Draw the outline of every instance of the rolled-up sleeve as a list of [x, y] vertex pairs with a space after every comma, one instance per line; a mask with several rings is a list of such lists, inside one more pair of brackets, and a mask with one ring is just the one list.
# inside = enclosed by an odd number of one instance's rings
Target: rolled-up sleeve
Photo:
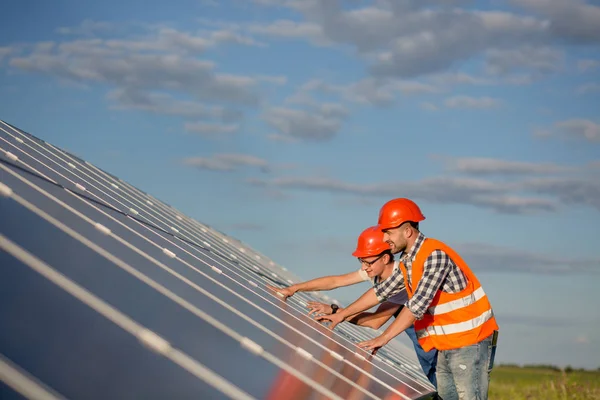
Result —
[[366, 271], [365, 272], [362, 268], [358, 270], [358, 273], [362, 280], [365, 281], [369, 281], [370, 279]]
[[417, 319], [421, 319], [429, 307], [436, 293], [441, 286], [444, 280], [448, 274], [453, 263], [446, 253], [440, 250], [436, 250], [429, 256], [424, 264], [423, 274], [412, 297], [407, 303], [407, 307]]

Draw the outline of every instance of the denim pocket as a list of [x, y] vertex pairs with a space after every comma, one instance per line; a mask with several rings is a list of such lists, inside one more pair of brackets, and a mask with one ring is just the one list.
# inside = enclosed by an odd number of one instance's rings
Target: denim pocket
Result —
[[488, 371], [491, 371], [494, 365], [498, 336], [498, 331], [494, 331], [493, 335], [492, 336], [492, 340], [490, 348], [490, 354], [488, 367]]

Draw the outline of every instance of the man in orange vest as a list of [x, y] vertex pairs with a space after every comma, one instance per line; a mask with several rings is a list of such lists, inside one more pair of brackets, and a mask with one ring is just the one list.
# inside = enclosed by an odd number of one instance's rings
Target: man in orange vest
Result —
[[363, 348], [375, 352], [413, 324], [420, 344], [425, 351], [438, 349], [437, 372], [437, 388], [439, 396], [444, 400], [473, 399], [487, 399], [490, 375], [494, 362], [498, 330], [498, 326], [490, 303], [480, 283], [467, 264], [452, 248], [440, 241], [425, 237], [419, 230], [419, 222], [425, 219], [419, 207], [411, 200], [399, 197], [388, 202], [380, 210], [378, 224], [393, 253], [402, 253], [399, 266], [386, 282], [385, 286], [371, 289], [340, 313], [320, 317], [321, 320], [331, 320], [331, 330], [349, 316], [370, 308], [396, 292], [405, 289], [408, 295], [407, 303], [393, 323], [379, 337], [357, 344]]
[[[351, 285], [366, 281], [370, 281], [375, 288], [387, 285], [387, 281], [398, 267], [390, 248], [389, 244], [384, 241], [384, 234], [378, 226], [373, 226], [366, 229], [359, 235], [356, 248], [352, 255], [357, 257], [362, 267], [356, 271], [341, 275], [327, 276], [292, 285], [286, 288], [277, 288], [267, 284], [267, 288], [278, 293], [285, 299], [299, 292], [328, 290]], [[348, 317], [348, 322], [358, 325], [377, 329], [384, 325], [392, 316], [397, 317], [408, 298], [405, 288], [400, 288], [382, 302], [375, 312], [360, 312]], [[407, 335], [411, 338], [420, 364], [425, 375], [432, 384], [436, 387], [436, 368], [437, 350], [424, 351], [417, 339], [414, 327], [410, 326], [406, 331]], [[309, 314], [321, 315], [335, 314], [344, 310], [344, 309], [334, 304], [330, 305], [318, 302], [308, 302]]]

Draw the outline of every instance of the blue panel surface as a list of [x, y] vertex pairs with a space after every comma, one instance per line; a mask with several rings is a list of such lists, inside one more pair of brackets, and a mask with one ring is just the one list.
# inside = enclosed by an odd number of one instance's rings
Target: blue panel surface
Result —
[[0, 265], [11, 267], [11, 279], [0, 279], [0, 313], [3, 319], [3, 327], [0, 331], [0, 352], [28, 372], [67, 398], [105, 399], [110, 398], [187, 398], [200, 395], [209, 398], [225, 398], [220, 392], [159, 356], [148, 351], [133, 337], [99, 315], [4, 252], [0, 256]]

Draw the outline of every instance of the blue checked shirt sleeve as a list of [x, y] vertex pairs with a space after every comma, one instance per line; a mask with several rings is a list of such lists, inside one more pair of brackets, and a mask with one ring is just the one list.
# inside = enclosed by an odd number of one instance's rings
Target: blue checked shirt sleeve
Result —
[[444, 251], [438, 250], [433, 251], [424, 264], [424, 269], [423, 274], [411, 299], [407, 302], [407, 306], [412, 313], [417, 319], [421, 319], [429, 307], [437, 291], [441, 286], [449, 272], [451, 268], [454, 264]]
[[391, 276], [387, 279], [375, 285], [375, 293], [380, 303], [388, 299], [401, 291], [405, 289], [404, 276], [399, 268], [395, 268], [395, 269]]

